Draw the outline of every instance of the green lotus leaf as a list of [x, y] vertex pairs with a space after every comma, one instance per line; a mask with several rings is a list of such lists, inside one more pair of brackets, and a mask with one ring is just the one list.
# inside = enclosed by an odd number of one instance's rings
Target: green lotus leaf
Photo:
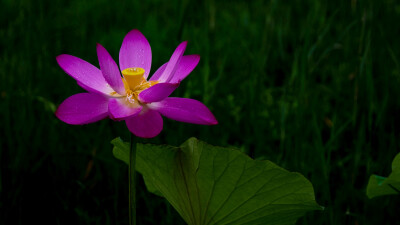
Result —
[[399, 194], [400, 192], [400, 153], [398, 154], [397, 154], [392, 163], [392, 172], [387, 178], [385, 177], [380, 176], [376, 175], [371, 175], [367, 186], [367, 194], [368, 198], [373, 198], [379, 196], [386, 195]]
[[[323, 209], [315, 202], [314, 191], [310, 182], [300, 174], [289, 172], [269, 161], [260, 161], [254, 160], [238, 150], [213, 146], [192, 137], [179, 147], [161, 145], [137, 144], [137, 170], [142, 174], [149, 191], [162, 196], [167, 199], [189, 225], [220, 225], [225, 224], [238, 225], [274, 224], [278, 225], [294, 224], [298, 218], [302, 216], [308, 211]], [[114, 155], [126, 163], [128, 162], [129, 145], [118, 139], [114, 139]]]

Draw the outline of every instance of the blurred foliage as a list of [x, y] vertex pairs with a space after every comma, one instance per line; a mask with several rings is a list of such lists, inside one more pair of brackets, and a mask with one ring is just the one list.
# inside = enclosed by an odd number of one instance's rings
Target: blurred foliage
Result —
[[[365, 194], [369, 174], [389, 174], [391, 169], [387, 167], [399, 150], [400, 74], [399, 56], [400, 3], [394, 0], [332, 1], [295, 0], [289, 2], [276, 0], [230, 1], [208, 0], [204, 1], [182, 0], [160, 1], [55, 0], [51, 1], [2, 0], [0, 13], [0, 224], [23, 224], [39, 222], [43, 224], [128, 224], [127, 167], [112, 157], [110, 141], [118, 135], [127, 140], [129, 135], [124, 123], [107, 120], [84, 126], [71, 126], [58, 121], [54, 115], [54, 108], [70, 95], [83, 91], [56, 63], [55, 57], [66, 52], [98, 65], [95, 44], [100, 42], [116, 60], [123, 37], [132, 29], [137, 28], [149, 39], [153, 54], [153, 71], [167, 61], [175, 48], [181, 41], [189, 40], [186, 54], [200, 54], [202, 58], [198, 66], [173, 95], [202, 100], [213, 111], [220, 125], [208, 127], [181, 123], [165, 119], [164, 129], [160, 136], [143, 142], [176, 145], [193, 136], [214, 145], [238, 147], [256, 159], [268, 159], [289, 170], [302, 173], [313, 183], [318, 204], [326, 207], [324, 212], [310, 213], [297, 224], [387, 224], [398, 219], [396, 208], [400, 200], [398, 196], [368, 200]], [[138, 192], [139, 224], [184, 224], [177, 214], [163, 199], [146, 192], [142, 182]]]

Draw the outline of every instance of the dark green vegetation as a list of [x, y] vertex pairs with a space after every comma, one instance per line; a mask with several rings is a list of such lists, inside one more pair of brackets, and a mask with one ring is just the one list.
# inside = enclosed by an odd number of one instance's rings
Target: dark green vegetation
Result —
[[[214, 145], [238, 147], [257, 159], [268, 159], [289, 170], [300, 172], [313, 183], [318, 204], [326, 207], [324, 211], [309, 213], [299, 220], [297, 224], [389, 224], [399, 220], [398, 214], [399, 196], [366, 199], [366, 187], [370, 174], [390, 174], [392, 160], [399, 150], [400, 114], [400, 2], [391, 0], [314, 1], [310, 0], [280, 1], [184, 1], [60, 1], [16, 1], [6, 0], [1, 3], [0, 22], [0, 224], [128, 224], [128, 178], [126, 165], [113, 157], [110, 141], [118, 135], [128, 141], [129, 133], [124, 123], [107, 120], [84, 126], [73, 126], [62, 123], [54, 115], [55, 107], [69, 96], [83, 91], [56, 63], [55, 57], [63, 53], [72, 54], [98, 66], [95, 45], [99, 41], [116, 60], [123, 37], [133, 28], [139, 29], [149, 40], [153, 53], [152, 73], [168, 59], [177, 45], [184, 40], [189, 40], [186, 54], [200, 54], [202, 58], [199, 65], [173, 95], [194, 98], [203, 101], [214, 113], [219, 122], [217, 126], [207, 127], [164, 120], [164, 130], [158, 137], [144, 142], [178, 145], [193, 136]], [[138, 224], [184, 224], [177, 213], [161, 198], [147, 192], [139, 178], [138, 203]]]

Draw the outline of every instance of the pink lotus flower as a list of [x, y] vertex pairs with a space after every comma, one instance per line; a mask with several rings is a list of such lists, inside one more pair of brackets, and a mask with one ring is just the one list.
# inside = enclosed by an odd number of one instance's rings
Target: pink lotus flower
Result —
[[[76, 94], [66, 99], [57, 109], [56, 116], [65, 123], [78, 125], [96, 122], [109, 116], [114, 120], [125, 120], [128, 129], [137, 136], [144, 138], [151, 138], [157, 136], [163, 128], [163, 120], [161, 115], [174, 120], [195, 124], [214, 125], [218, 123], [213, 115], [206, 106], [197, 100], [184, 98], [168, 97], [179, 85], [182, 80], [196, 67], [200, 59], [200, 55], [189, 55], [183, 56], [187, 42], [183, 42], [176, 48], [169, 61], [163, 65], [148, 79], [151, 67], [152, 55], [150, 46], [147, 40], [139, 30], [132, 30], [124, 38], [119, 54], [119, 68], [105, 48], [97, 43], [97, 52], [100, 69], [81, 59], [71, 55], [64, 54], [57, 57], [57, 62], [63, 70], [77, 81], [80, 86], [88, 92]], [[121, 77], [120, 68], [123, 73]]]

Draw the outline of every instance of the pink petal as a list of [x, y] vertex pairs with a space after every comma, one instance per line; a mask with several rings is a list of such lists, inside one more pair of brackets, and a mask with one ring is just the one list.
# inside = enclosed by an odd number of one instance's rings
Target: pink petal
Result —
[[141, 113], [136, 116], [133, 116], [126, 119], [126, 124], [129, 130], [135, 135], [142, 138], [152, 138], [158, 135], [161, 131], [163, 127], [163, 121], [161, 116], [157, 111], [149, 110], [151, 109], [146, 109], [146, 111], [142, 111]]
[[119, 54], [119, 62], [121, 71], [127, 68], [140, 67], [144, 69], [145, 71], [144, 75], [147, 80], [147, 78], [151, 68], [151, 64], [152, 58], [151, 48], [149, 43], [145, 37], [140, 31], [136, 30], [131, 30], [125, 37], [122, 44]]
[[83, 84], [78, 81], [77, 80], [77, 84], [85, 90], [89, 92], [101, 94], [103, 94], [103, 93], [91, 88], [90, 88], [87, 86]]
[[[187, 56], [182, 56], [178, 66], [170, 81], [168, 82], [173, 83], [178, 83], [184, 79], [197, 65], [200, 59], [200, 55], [185, 55]], [[151, 81], [159, 80], [165, 69], [168, 64], [168, 62], [164, 64], [153, 74], [154, 75], [150, 78], [150, 82]]]
[[111, 118], [118, 120], [121, 119], [132, 116], [139, 113], [142, 109], [142, 106], [137, 103], [135, 104], [129, 103], [125, 96], [122, 98], [116, 98], [110, 99], [108, 107], [110, 114]]
[[168, 63], [168, 64], [163, 72], [163, 73], [158, 80], [161, 82], [165, 82], [166, 83], [170, 81], [178, 66], [182, 56], [186, 48], [187, 44], [186, 40], [185, 42], [182, 42], [176, 49], [172, 55]]
[[69, 97], [59, 106], [55, 114], [61, 120], [66, 123], [71, 124], [77, 125], [86, 124], [98, 121], [107, 117], [108, 115], [108, 98], [102, 95], [93, 93], [80, 93]]
[[99, 44], [97, 44], [97, 53], [101, 71], [105, 79], [108, 83], [115, 91], [121, 95], [125, 95], [125, 90], [121, 75], [119, 69], [117, 65], [105, 48]]
[[69, 75], [84, 86], [102, 93], [108, 95], [114, 91], [109, 85], [104, 78], [101, 71], [96, 67], [89, 63], [81, 59], [71, 55], [62, 54], [64, 55], [59, 55], [56, 59], [61, 68]]
[[196, 124], [209, 125], [214, 125], [218, 124], [218, 122], [208, 108], [202, 103], [198, 101], [193, 99], [181, 98], [169, 97], [171, 98], [167, 98], [160, 102], [150, 104], [149, 107], [152, 109], [156, 110], [164, 116], [171, 119], [183, 122]]
[[146, 103], [157, 102], [162, 100], [168, 97], [179, 85], [179, 83], [158, 83], [151, 87], [144, 90], [139, 94], [139, 98], [141, 102]]
[[168, 64], [168, 63], [169, 62], [165, 63], [160, 67], [157, 70], [151, 77], [149, 80], [150, 81], [155, 81], [159, 80], [159, 79], [163, 73], [165, 69]]
[[189, 75], [198, 64], [200, 60], [200, 56], [198, 55], [188, 55], [186, 56], [182, 56], [181, 60], [177, 69], [175, 73], [169, 82], [172, 83], [178, 83], [182, 81], [188, 75]]

